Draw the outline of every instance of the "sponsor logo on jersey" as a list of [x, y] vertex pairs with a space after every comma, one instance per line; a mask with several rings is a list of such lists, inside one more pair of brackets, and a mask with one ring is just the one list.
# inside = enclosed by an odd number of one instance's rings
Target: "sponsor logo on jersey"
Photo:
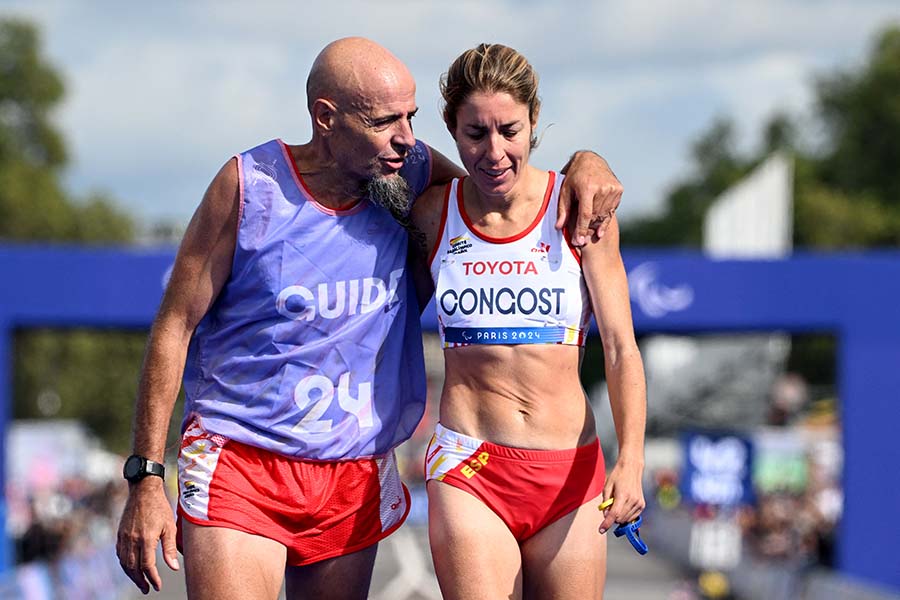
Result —
[[549, 252], [550, 248], [550, 244], [546, 243], [540, 240], [535, 247], [531, 249], [531, 253], [543, 253], [545, 254]]
[[376, 277], [320, 283], [313, 289], [300, 285], [288, 286], [281, 291], [276, 300], [276, 310], [285, 317], [292, 320], [311, 321], [318, 317], [325, 319], [333, 319], [360, 314], [371, 313], [383, 307], [390, 308], [398, 302], [397, 289], [404, 270], [402, 268], [391, 271], [388, 282]]
[[447, 254], [460, 254], [466, 252], [473, 247], [467, 236], [464, 234], [450, 239], [449, 241], [450, 247]]
[[523, 275], [532, 274], [537, 275], [538, 271], [534, 261], [528, 260], [497, 260], [493, 261], [469, 261], [461, 262], [466, 276], [473, 275], [477, 276], [482, 275]]
[[191, 481], [185, 481], [183, 484], [182, 498], [187, 500], [201, 492], [195, 483]]
[[558, 343], [559, 328], [525, 328], [521, 329], [511, 328], [478, 328], [472, 331], [463, 330], [459, 333], [465, 343], [511, 342], [516, 343], [538, 342], [549, 343]]

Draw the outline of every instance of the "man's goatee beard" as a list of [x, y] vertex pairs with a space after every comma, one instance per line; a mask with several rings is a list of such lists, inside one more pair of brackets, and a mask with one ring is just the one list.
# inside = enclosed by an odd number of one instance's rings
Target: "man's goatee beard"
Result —
[[404, 226], [408, 223], [408, 218], [412, 203], [412, 192], [406, 180], [399, 176], [391, 176], [387, 177], [375, 177], [366, 184], [365, 191], [371, 202], [388, 210], [395, 219]]
[[427, 253], [425, 235], [411, 224], [410, 215], [413, 198], [413, 193], [406, 180], [399, 176], [373, 178], [365, 185], [365, 192], [371, 202], [388, 210], [392, 216], [408, 233], [411, 241], [423, 255]]

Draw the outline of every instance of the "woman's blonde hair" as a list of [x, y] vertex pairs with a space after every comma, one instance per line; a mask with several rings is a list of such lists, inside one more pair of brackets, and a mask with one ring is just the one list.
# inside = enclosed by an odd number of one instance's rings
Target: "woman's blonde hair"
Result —
[[[490, 93], [506, 92], [513, 98], [528, 107], [530, 124], [534, 126], [537, 121], [540, 108], [540, 100], [538, 96], [538, 76], [526, 58], [514, 49], [500, 44], [482, 44], [463, 52], [451, 65], [447, 72], [441, 76], [440, 85], [441, 93], [444, 101], [443, 118], [451, 131], [455, 130], [457, 123], [457, 113], [461, 105], [475, 92]], [[532, 149], [536, 146], [537, 140], [532, 131], [531, 144]]]

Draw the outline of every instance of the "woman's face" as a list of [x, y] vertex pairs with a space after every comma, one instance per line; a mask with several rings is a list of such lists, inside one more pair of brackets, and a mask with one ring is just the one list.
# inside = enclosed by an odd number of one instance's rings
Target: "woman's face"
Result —
[[456, 142], [460, 157], [473, 182], [484, 196], [505, 196], [513, 190], [524, 174], [530, 153], [530, 143], [534, 124], [530, 122], [528, 106], [516, 100], [506, 92], [493, 93], [475, 92], [460, 106], [456, 114], [457, 126], [451, 132]]

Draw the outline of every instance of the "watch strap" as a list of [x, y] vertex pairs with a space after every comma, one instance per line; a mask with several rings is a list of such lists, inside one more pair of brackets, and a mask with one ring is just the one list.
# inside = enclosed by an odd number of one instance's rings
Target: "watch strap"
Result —
[[154, 475], [159, 477], [164, 478], [165, 474], [165, 468], [163, 464], [145, 458], [143, 473], [145, 475]]

